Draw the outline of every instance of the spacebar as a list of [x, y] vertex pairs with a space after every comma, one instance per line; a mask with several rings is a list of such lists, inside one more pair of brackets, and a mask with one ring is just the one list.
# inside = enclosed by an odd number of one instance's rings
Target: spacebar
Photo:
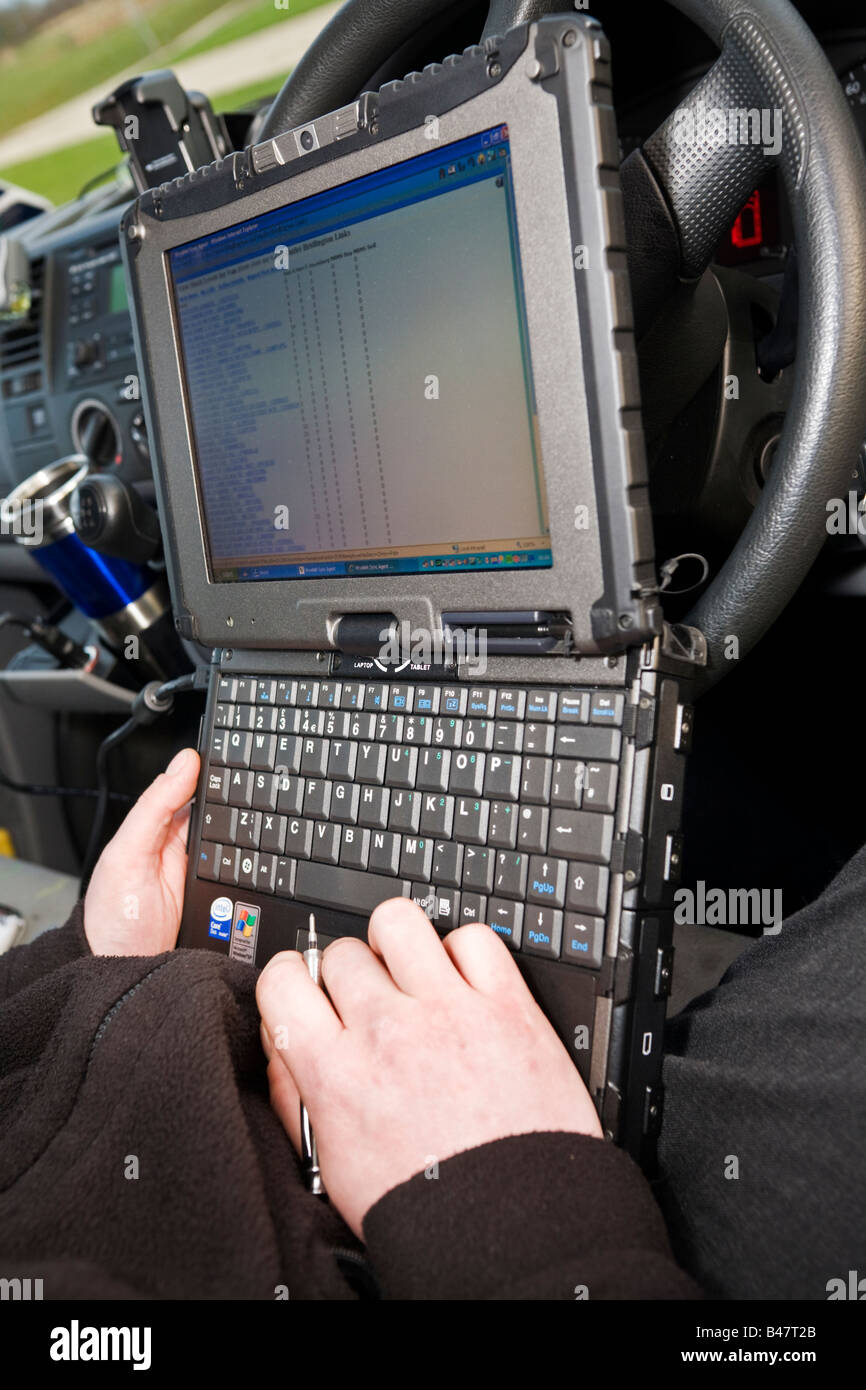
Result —
[[298, 860], [294, 891], [294, 899], [368, 917], [378, 905], [389, 898], [410, 896], [411, 886], [409, 881], [383, 875], [323, 865], [310, 861]]

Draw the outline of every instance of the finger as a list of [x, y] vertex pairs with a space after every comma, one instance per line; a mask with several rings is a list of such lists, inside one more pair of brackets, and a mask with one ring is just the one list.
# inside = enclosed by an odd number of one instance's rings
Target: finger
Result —
[[289, 951], [273, 956], [257, 980], [256, 997], [262, 1020], [274, 1044], [273, 1056], [290, 1070], [298, 1087], [303, 1090], [314, 1078], [317, 1059], [337, 1044], [343, 1031], [342, 1023], [323, 990], [313, 982], [300, 952]]
[[482, 994], [532, 997], [509, 949], [496, 932], [484, 924], [472, 923], [448, 933], [442, 945], [465, 981]]
[[118, 830], [112, 842], [115, 848], [126, 848], [137, 858], [158, 856], [162, 852], [175, 815], [194, 796], [199, 770], [199, 756], [193, 748], [179, 751], [164, 774], [160, 774], [141, 795]]
[[415, 903], [403, 898], [393, 898], [379, 905], [371, 916], [368, 931], [368, 940], [373, 951], [382, 958], [391, 977], [401, 990], [414, 997], [430, 996], [456, 984], [457, 978], [452, 964], [435, 929], [427, 916]]
[[263, 1049], [268, 1059], [267, 1077], [271, 1104], [296, 1150], [300, 1153], [301, 1142], [300, 1131], [300, 1096], [293, 1078], [289, 1070], [275, 1054], [273, 1043], [264, 1024], [261, 1027]]
[[322, 956], [322, 979], [335, 1008], [345, 1026], [350, 1027], [375, 1015], [380, 1015], [393, 1010], [401, 994], [378, 956], [359, 938], [343, 937], [330, 944]]

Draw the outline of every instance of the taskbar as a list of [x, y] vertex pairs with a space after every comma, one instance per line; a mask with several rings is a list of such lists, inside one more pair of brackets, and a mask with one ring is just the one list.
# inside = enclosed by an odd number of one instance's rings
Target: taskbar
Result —
[[552, 551], [548, 548], [531, 550], [486, 552], [466, 554], [394, 557], [386, 559], [321, 561], [221, 567], [214, 570], [214, 582], [239, 582], [351, 577], [373, 577], [404, 574], [551, 568], [553, 563]]

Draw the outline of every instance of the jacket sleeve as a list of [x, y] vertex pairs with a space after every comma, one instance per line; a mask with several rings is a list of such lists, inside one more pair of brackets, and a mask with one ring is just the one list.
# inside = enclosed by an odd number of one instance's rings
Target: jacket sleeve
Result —
[[363, 1223], [368, 1254], [385, 1297], [398, 1299], [501, 1300], [554, 1299], [697, 1299], [702, 1293], [674, 1262], [662, 1218], [645, 1178], [627, 1153], [602, 1140], [565, 1133], [532, 1133], [484, 1145], [442, 1161], [436, 1177], [420, 1173], [386, 1194], [369, 1211]]
[[14, 947], [0, 956], [0, 1001], [4, 1001], [44, 976], [74, 960], [92, 954], [84, 929], [83, 901], [79, 900], [63, 927], [43, 931], [33, 942]]

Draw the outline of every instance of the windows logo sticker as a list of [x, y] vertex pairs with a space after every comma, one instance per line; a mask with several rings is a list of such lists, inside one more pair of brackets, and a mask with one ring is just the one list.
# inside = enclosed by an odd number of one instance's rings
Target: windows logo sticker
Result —
[[229, 953], [232, 958], [253, 965], [255, 958], [255, 951], [261, 911], [257, 905], [239, 902], [235, 906]]

